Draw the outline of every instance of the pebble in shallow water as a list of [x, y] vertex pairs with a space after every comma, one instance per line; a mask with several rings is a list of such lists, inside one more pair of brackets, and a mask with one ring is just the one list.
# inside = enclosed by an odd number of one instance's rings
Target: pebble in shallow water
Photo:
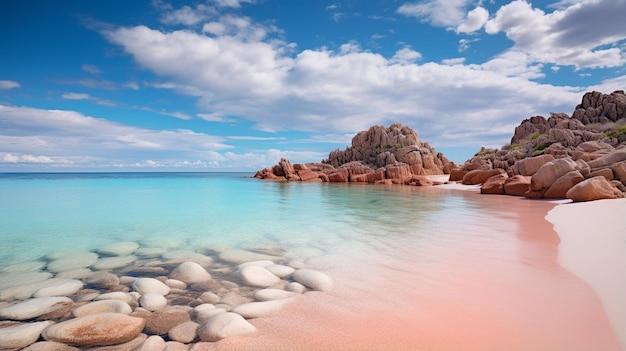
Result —
[[[49, 279], [51, 274], [47, 272], [24, 272], [27, 289], [20, 283], [3, 283], [11, 288], [21, 289], [22, 299], [27, 299], [37, 291], [44, 288], [55, 294], [66, 294], [58, 300], [32, 299], [20, 302], [0, 302], [0, 319], [25, 320], [42, 316], [59, 325], [68, 322], [86, 328], [112, 328], [111, 321], [92, 323], [86, 317], [110, 315], [116, 320], [121, 316], [136, 317], [145, 321], [144, 334], [108, 335], [106, 341], [84, 340], [79, 344], [91, 349], [105, 351], [126, 349], [151, 350], [153, 344], [165, 345], [168, 349], [187, 350], [194, 344], [201, 348], [210, 346], [213, 341], [232, 336], [254, 335], [257, 329], [245, 320], [270, 315], [296, 300], [297, 295], [308, 290], [294, 278], [296, 269], [279, 256], [242, 250], [222, 250], [225, 260], [213, 259], [205, 255], [181, 250], [169, 255], [163, 254], [161, 260], [139, 255], [143, 248], [134, 248], [132, 259], [127, 259], [130, 249], [122, 249], [126, 244], [119, 244], [118, 249], [97, 249], [101, 255], [91, 267], [95, 269], [102, 268], [97, 264], [122, 260], [129, 262], [126, 266], [93, 272], [86, 268], [76, 268], [83, 273], [79, 279]], [[304, 274], [310, 289], [327, 289], [330, 278], [318, 272]], [[55, 337], [59, 331], [47, 326], [41, 333], [50, 340], [68, 340]], [[51, 345], [54, 341], [38, 342], [28, 341], [30, 349], [36, 351]], [[68, 253], [57, 253], [49, 263], [68, 258]], [[76, 350], [72, 345], [54, 344], [60, 350]], [[181, 257], [197, 257], [200, 262], [189, 261], [177, 262]], [[127, 340], [114, 346], [92, 347], [122, 340]], [[77, 256], [93, 258], [94, 253], [78, 254]], [[0, 281], [4, 278], [9, 272], [1, 272]], [[158, 335], [168, 335], [169, 342]], [[6, 301], [16, 299], [15, 294]], [[305, 266], [301, 262], [296, 268]], [[268, 286], [272, 289], [258, 289]]]

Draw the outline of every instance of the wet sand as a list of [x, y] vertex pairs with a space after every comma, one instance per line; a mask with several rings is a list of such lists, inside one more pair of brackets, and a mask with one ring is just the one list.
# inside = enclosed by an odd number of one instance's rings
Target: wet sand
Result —
[[[477, 197], [482, 212], [494, 214], [470, 220], [457, 219], [451, 214], [450, 223], [436, 229], [458, 231], [465, 239], [452, 243], [441, 242], [425, 250], [417, 250], [415, 245], [424, 243], [409, 238], [399, 239], [377, 254], [363, 257], [349, 254], [327, 256], [311, 263], [323, 268], [335, 281], [335, 288], [329, 293], [309, 293], [277, 315], [252, 321], [260, 330], [256, 337], [226, 339], [216, 344], [218, 350], [383, 350], [547, 350], [621, 350], [617, 335], [598, 295], [589, 283], [559, 264], [559, 237], [545, 217], [555, 203], [501, 196], [487, 196], [468, 191], [466, 197]], [[414, 252], [428, 252], [418, 256]]]

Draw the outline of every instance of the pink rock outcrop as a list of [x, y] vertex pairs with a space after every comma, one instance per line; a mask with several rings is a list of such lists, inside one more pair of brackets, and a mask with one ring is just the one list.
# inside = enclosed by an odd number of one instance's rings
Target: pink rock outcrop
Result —
[[590, 201], [604, 199], [624, 198], [624, 194], [603, 177], [597, 176], [583, 181], [577, 184], [566, 192], [566, 197], [576, 202]]
[[395, 184], [422, 184], [426, 181], [417, 181], [411, 182], [412, 176], [423, 175], [437, 175], [446, 174], [457, 167], [442, 154], [436, 152], [428, 143], [420, 142], [416, 132], [411, 127], [394, 124], [387, 128], [380, 126], [374, 126], [355, 135], [350, 146], [342, 151], [338, 149], [329, 153], [329, 158], [319, 163], [301, 164], [293, 164], [288, 160], [282, 158], [276, 166], [259, 170], [254, 176], [260, 179], [290, 181], [317, 181], [380, 184], [388, 180]]

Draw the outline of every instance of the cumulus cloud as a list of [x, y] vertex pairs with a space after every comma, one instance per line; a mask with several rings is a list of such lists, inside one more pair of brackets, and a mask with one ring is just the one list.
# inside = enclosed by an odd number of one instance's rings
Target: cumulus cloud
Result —
[[484, 7], [478, 6], [473, 10], [468, 13], [465, 21], [458, 25], [456, 29], [456, 33], [472, 33], [482, 28], [487, 21], [489, 17], [489, 13]]
[[22, 86], [18, 83], [14, 81], [6, 80], [0, 80], [0, 90], [7, 90], [21, 87]]
[[[534, 63], [531, 56], [517, 51], [507, 52], [484, 63], [468, 65], [459, 60], [420, 63], [420, 52], [405, 48], [388, 57], [361, 49], [357, 42], [348, 42], [335, 51], [327, 48], [309, 49], [294, 53], [288, 44], [263, 36], [239, 36], [238, 32], [222, 32], [164, 31], [138, 26], [115, 29], [104, 34], [110, 41], [124, 48], [141, 66], [167, 81], [160, 86], [198, 98], [198, 107], [212, 112], [198, 116], [213, 121], [221, 121], [222, 116], [240, 116], [255, 123], [257, 128], [265, 131], [298, 130], [322, 134], [326, 132], [353, 133], [375, 124], [404, 123], [415, 127], [423, 139], [434, 145], [470, 145], [491, 140], [498, 147], [510, 139], [511, 130], [525, 117], [557, 110], [567, 112], [580, 101], [580, 88], [558, 87], [531, 81], [543, 76], [541, 64]], [[243, 17], [244, 27], [257, 25]]]
[[626, 61], [624, 50], [616, 45], [626, 39], [626, 25], [623, 25], [626, 0], [589, 0], [563, 3], [560, 8], [550, 13], [546, 13], [523, 0], [515, 0], [499, 9], [493, 18], [485, 24], [486, 33], [493, 34], [503, 32], [515, 43], [512, 49], [529, 55], [536, 62], [551, 63], [563, 66], [573, 66], [577, 69], [584, 68], [597, 68], [622, 66]]
[[473, 0], [426, 0], [415, 3], [405, 3], [398, 8], [397, 12], [403, 15], [418, 18], [423, 22], [428, 23], [434, 26], [443, 27], [452, 30], [464, 21], [465, 15], [465, 8]]

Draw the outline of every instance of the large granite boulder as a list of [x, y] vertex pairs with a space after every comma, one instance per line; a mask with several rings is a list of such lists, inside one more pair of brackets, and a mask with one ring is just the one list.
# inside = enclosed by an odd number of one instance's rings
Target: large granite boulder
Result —
[[72, 319], [51, 326], [45, 329], [42, 333], [42, 337], [46, 340], [64, 343], [72, 345], [89, 346], [99, 346], [120, 344], [132, 340], [140, 334], [145, 324], [145, 319], [134, 317], [118, 313], [100, 313]]
[[598, 176], [583, 181], [577, 184], [566, 193], [566, 197], [576, 202], [593, 201], [593, 200], [608, 199], [622, 198], [624, 197], [623, 193], [614, 186], [602, 176]]

